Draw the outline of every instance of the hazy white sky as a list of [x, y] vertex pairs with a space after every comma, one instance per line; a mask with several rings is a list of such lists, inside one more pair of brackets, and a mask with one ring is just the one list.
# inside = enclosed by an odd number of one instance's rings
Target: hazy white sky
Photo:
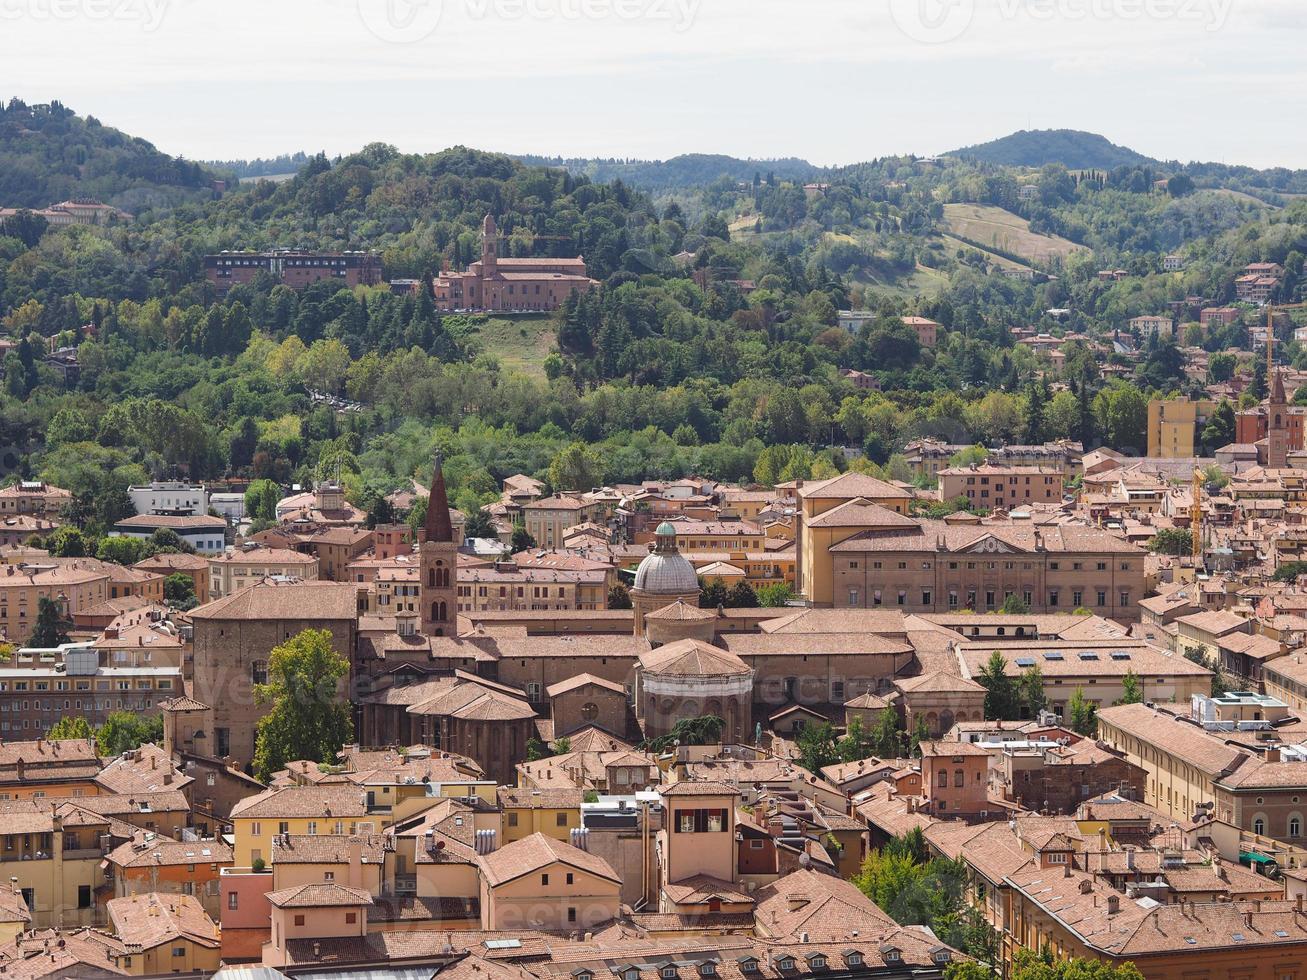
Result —
[[0, 0], [0, 97], [59, 101], [172, 151], [194, 158], [254, 157], [295, 150], [347, 152], [373, 140], [420, 152], [458, 144], [516, 152], [663, 158], [685, 152], [719, 152], [742, 156], [802, 156], [819, 163], [848, 163], [896, 152], [936, 153], [1027, 128], [1084, 128], [1156, 157], [1307, 167], [1307, 4], [1302, 0]]

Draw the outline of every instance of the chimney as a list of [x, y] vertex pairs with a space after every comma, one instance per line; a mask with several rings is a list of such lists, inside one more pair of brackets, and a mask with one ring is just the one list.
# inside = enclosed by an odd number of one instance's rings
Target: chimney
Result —
[[348, 884], [352, 887], [362, 887], [363, 883], [362, 876], [362, 839], [355, 836], [350, 838], [348, 845]]
[[1119, 913], [1120, 909], [1120, 899], [1119, 895], [1109, 895], [1107, 898], [1107, 910], [1109, 915], [1114, 915]]

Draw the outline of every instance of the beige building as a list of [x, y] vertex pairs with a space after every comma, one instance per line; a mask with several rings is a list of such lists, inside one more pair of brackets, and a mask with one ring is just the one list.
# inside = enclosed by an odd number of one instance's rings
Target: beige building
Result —
[[577, 525], [590, 522], [602, 524], [607, 518], [607, 507], [600, 502], [591, 500], [581, 493], [565, 493], [529, 501], [522, 508], [522, 515], [525, 528], [540, 548], [563, 547], [565, 530]]
[[287, 549], [263, 547], [255, 545], [232, 550], [209, 559], [210, 577], [209, 595], [215, 600], [260, 583], [263, 579], [275, 577], [311, 581], [318, 580], [319, 561], [313, 555]]
[[974, 508], [983, 510], [1012, 509], [1036, 503], [1060, 503], [1063, 498], [1063, 476], [1061, 470], [1038, 467], [986, 465], [966, 467], [953, 467], [941, 470], [938, 475], [940, 496], [945, 502], [963, 498]]
[[0, 489], [0, 518], [24, 515], [49, 518], [57, 518], [64, 507], [72, 502], [72, 492], [40, 481], [22, 481]]
[[213, 973], [221, 964], [221, 944], [219, 930], [197, 899], [188, 895], [152, 893], [113, 899], [108, 902], [107, 910], [114, 932], [127, 946], [131, 956], [120, 964], [130, 976], [151, 976], [173, 973]]
[[826, 560], [831, 582], [828, 604], [840, 608], [887, 608], [920, 613], [995, 612], [1009, 596], [1018, 596], [1033, 613], [1059, 613], [1083, 608], [1103, 617], [1128, 620], [1138, 619], [1138, 602], [1145, 594], [1145, 552], [1115, 535], [1095, 528], [1060, 525], [1040, 526], [1025, 522], [988, 523], [900, 519], [898, 528], [882, 525], [853, 534], [828, 549]]
[[1234, 746], [1187, 718], [1186, 713], [1134, 704], [1106, 708], [1099, 712], [1099, 737], [1110, 747], [1125, 752], [1129, 760], [1147, 772], [1144, 801], [1180, 821], [1189, 821], [1202, 812], [1242, 830], [1302, 847], [1307, 831], [1307, 782], [1301, 762], [1283, 761], [1280, 748], [1269, 748], [1261, 754]]
[[539, 832], [480, 857], [482, 928], [494, 930], [586, 931], [613, 920], [619, 914], [621, 879], [606, 860]]
[[796, 535], [797, 590], [816, 606], [834, 606], [832, 574], [828, 555], [831, 547], [863, 531], [874, 528], [896, 529], [908, 526], [911, 519], [906, 516], [913, 497], [912, 493], [891, 483], [851, 472], [830, 480], [812, 482], [798, 481], [794, 489], [799, 501]]
[[[1209, 400], [1170, 399], [1166, 400], [1154, 399], [1148, 403], [1147, 457], [1190, 458], [1195, 456], [1197, 441], [1209, 417], [1216, 407], [1216, 402]], [[1117, 447], [1123, 450], [1136, 447]]]
[[110, 577], [102, 562], [90, 559], [43, 558], [20, 565], [0, 565], [0, 638], [16, 644], [25, 644], [34, 630], [41, 598], [53, 599], [66, 620], [109, 599]]
[[464, 565], [457, 569], [458, 612], [463, 613], [504, 611], [575, 610], [606, 610], [611, 570], [608, 566], [585, 569], [558, 569], [543, 567], [523, 567], [512, 559], [481, 567]]

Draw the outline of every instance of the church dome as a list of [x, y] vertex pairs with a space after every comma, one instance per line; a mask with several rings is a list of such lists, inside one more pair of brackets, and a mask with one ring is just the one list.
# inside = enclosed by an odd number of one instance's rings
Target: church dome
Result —
[[656, 540], [650, 553], [640, 564], [636, 573], [634, 587], [646, 593], [657, 595], [683, 596], [696, 594], [700, 591], [697, 574], [692, 564], [679, 552], [676, 542], [676, 531], [672, 524], [664, 521], [655, 531]]

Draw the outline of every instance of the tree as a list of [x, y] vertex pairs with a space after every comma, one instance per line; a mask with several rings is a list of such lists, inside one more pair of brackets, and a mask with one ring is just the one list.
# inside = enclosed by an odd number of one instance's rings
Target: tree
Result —
[[1114, 704], [1135, 704], [1142, 703], [1144, 699], [1142, 683], [1140, 677], [1131, 669], [1123, 678], [1123, 696]]
[[514, 554], [537, 548], [537, 543], [533, 536], [527, 531], [524, 524], [519, 523], [514, 525], [512, 534], [511, 547]]
[[1175, 556], [1187, 556], [1191, 554], [1193, 543], [1193, 536], [1191, 531], [1178, 528], [1163, 528], [1157, 532], [1149, 542], [1148, 548], [1154, 553]]
[[1295, 582], [1300, 576], [1307, 575], [1307, 561], [1291, 561], [1283, 564], [1274, 573], [1273, 580], [1279, 582]]
[[759, 606], [766, 608], [778, 608], [784, 606], [795, 598], [794, 590], [787, 583], [774, 583], [760, 587], [756, 590]]
[[725, 603], [726, 608], [757, 608], [760, 604], [758, 597], [751, 585], [746, 580], [741, 580], [728, 590]]
[[1114, 964], [1101, 960], [1074, 958], [1056, 961], [1045, 946], [1042, 950], [1018, 949], [1013, 958], [1013, 966], [1009, 973], [1010, 980], [1144, 980], [1144, 976], [1133, 962]]
[[608, 597], [608, 608], [611, 610], [626, 610], [632, 608], [632, 602], [629, 590], [624, 584], [618, 583], [609, 590]]
[[1018, 682], [1020, 703], [1025, 709], [1029, 718], [1037, 718], [1047, 705], [1041, 668], [1036, 662], [1023, 671]]
[[59, 605], [53, 600], [47, 597], [39, 597], [38, 610], [35, 626], [28, 642], [29, 646], [40, 649], [52, 649], [67, 641], [70, 624], [64, 619]]
[[549, 466], [549, 482], [555, 491], [580, 490], [587, 490], [600, 486], [603, 481], [604, 470], [603, 461], [597, 452], [583, 442], [573, 442], [557, 454]]
[[269, 479], [258, 479], [250, 483], [245, 494], [245, 512], [248, 519], [272, 521], [276, 519], [276, 505], [281, 497], [281, 488]]
[[725, 722], [721, 717], [707, 715], [678, 721], [666, 735], [646, 742], [645, 749], [650, 752], [658, 753], [666, 751], [675, 745], [711, 745], [720, 744]]
[[727, 589], [722, 579], [714, 578], [710, 580], [700, 579], [700, 585], [699, 608], [714, 609], [721, 607], [725, 607], [727, 599]]
[[844, 736], [836, 742], [836, 752], [839, 762], [854, 762], [868, 757], [874, 754], [874, 732], [869, 732], [864, 728], [860, 717], [855, 716], [849, 722]]
[[61, 740], [90, 740], [94, 738], [94, 732], [90, 724], [84, 716], [63, 716], [53, 725], [46, 736], [48, 740], [54, 741]]
[[1019, 701], [1016, 681], [1006, 673], [1006, 660], [999, 651], [994, 651], [976, 678], [977, 682], [986, 689], [984, 707], [985, 719], [1002, 721], [1018, 719], [1019, 714]]
[[532, 762], [553, 757], [554, 753], [551, 747], [537, 737], [533, 735], [528, 740], [526, 744], [526, 762]]
[[1234, 409], [1228, 399], [1222, 399], [1210, 416], [1200, 436], [1201, 448], [1204, 455], [1211, 456], [1218, 450], [1233, 442], [1236, 434], [1236, 419]]
[[164, 583], [164, 598], [173, 607], [184, 611], [194, 607], [197, 600], [193, 578], [185, 573], [177, 572], [166, 576]]
[[54, 532], [49, 541], [49, 550], [52, 556], [65, 558], [84, 557], [88, 554], [86, 538], [78, 528], [70, 526], [63, 526]]
[[467, 516], [464, 528], [464, 537], [471, 538], [495, 539], [497, 535], [491, 515], [483, 508], [478, 508]]
[[163, 740], [163, 720], [161, 715], [147, 716], [125, 711], [115, 711], [109, 715], [96, 733], [97, 747], [101, 756], [115, 756], [149, 743], [157, 744]]
[[366, 524], [369, 529], [374, 529], [379, 526], [395, 524], [396, 516], [393, 506], [386, 495], [378, 494], [374, 500], [368, 514]]
[[882, 759], [898, 758], [903, 753], [903, 740], [899, 725], [899, 718], [896, 710], [889, 706], [881, 712], [871, 736], [871, 750], [873, 754]]
[[924, 713], [918, 712], [914, 715], [914, 727], [908, 738], [908, 757], [916, 758], [920, 756], [920, 743], [930, 740], [930, 733]]
[[126, 566], [134, 565], [151, 555], [150, 543], [144, 539], [126, 536], [104, 537], [99, 541], [96, 551], [96, 557], [102, 560]]
[[1096, 706], [1085, 698], [1083, 688], [1077, 687], [1068, 703], [1068, 715], [1067, 722], [1070, 728], [1078, 734], [1087, 737], [1093, 736], [1097, 729]]
[[1147, 447], [1147, 399], [1136, 387], [1123, 384], [1114, 384], [1100, 392], [1094, 400], [1093, 407], [1099, 429], [1108, 447], [1127, 454], [1144, 455]]
[[813, 774], [819, 775], [821, 769], [840, 761], [832, 724], [828, 723], [804, 726], [796, 738], [796, 744], [799, 754], [799, 762]]
[[1021, 596], [1015, 593], [1011, 593], [1005, 597], [1004, 601], [999, 610], [999, 614], [1012, 615], [1027, 615], [1030, 611], [1030, 607]]
[[331, 647], [332, 635], [328, 630], [305, 630], [273, 649], [268, 660], [268, 683], [255, 686], [256, 704], [270, 706], [266, 715], [257, 722], [254, 767], [255, 776], [265, 782], [292, 761], [304, 759], [334, 764], [342, 746], [350, 740], [353, 730], [349, 706], [338, 695], [339, 681], [349, 673], [349, 662]]

